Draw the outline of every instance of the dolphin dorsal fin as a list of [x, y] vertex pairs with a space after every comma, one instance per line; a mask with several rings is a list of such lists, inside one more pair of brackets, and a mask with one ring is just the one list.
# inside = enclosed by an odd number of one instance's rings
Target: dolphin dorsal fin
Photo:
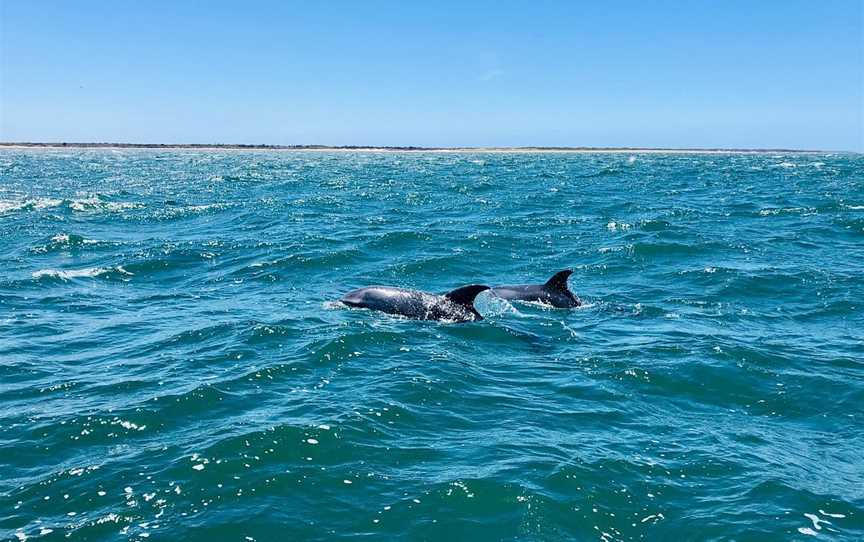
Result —
[[491, 288], [489, 286], [481, 285], [468, 285], [453, 290], [445, 294], [446, 298], [453, 302], [473, 310], [473, 302], [478, 294]]
[[550, 290], [568, 292], [567, 282], [569, 277], [574, 271], [567, 269], [564, 270], [560, 271], [551, 277], [544, 285], [544, 286]]

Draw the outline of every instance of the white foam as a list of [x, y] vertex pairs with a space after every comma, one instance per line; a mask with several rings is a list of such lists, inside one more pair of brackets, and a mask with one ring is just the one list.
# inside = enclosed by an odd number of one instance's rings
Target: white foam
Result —
[[22, 206], [17, 202], [6, 200], [0, 200], [0, 213], [3, 213], [20, 209]]
[[70, 208], [74, 211], [78, 212], [99, 211], [105, 211], [114, 212], [141, 207], [141, 204], [126, 202], [110, 202], [104, 201], [96, 197], [88, 197], [70, 200]]
[[124, 420], [120, 420], [112, 422], [112, 423], [121, 425], [124, 429], [136, 430], [140, 431], [145, 429], [146, 425], [140, 426], [132, 422]]
[[831, 526], [831, 522], [820, 518], [816, 514], [804, 513], [804, 516], [811, 520], [813, 524], [813, 526], [817, 531], [822, 529], [821, 523], [823, 523]]
[[598, 249], [598, 252], [602, 254], [614, 252], [619, 252], [626, 249], [628, 247], [622, 246], [617, 246], [613, 247], [602, 247]]
[[161, 216], [170, 218], [174, 217], [178, 217], [191, 214], [198, 214], [205, 213], [211, 210], [219, 210], [231, 207], [231, 205], [227, 203], [211, 203], [213, 204], [191, 205], [180, 207], [173, 207], [162, 209], [159, 213]]
[[[69, 243], [71, 240], [71, 236], [67, 233], [58, 233], [50, 239], [53, 243], [62, 244]], [[81, 244], [98, 244], [99, 241], [91, 239], [86, 239], [80, 238]]]
[[110, 522], [118, 523], [120, 519], [120, 516], [114, 513], [109, 513], [109, 514], [96, 520], [96, 524], [102, 524]]
[[6, 200], [0, 200], [0, 213], [11, 212], [29, 208], [36, 209], [40, 209], [51, 208], [59, 206], [63, 203], [64, 200], [52, 198], [32, 198], [30, 199]]
[[125, 270], [121, 265], [115, 268], [104, 268], [100, 267], [77, 269], [62, 270], [54, 269], [45, 269], [34, 272], [30, 275], [34, 279], [38, 279], [44, 277], [51, 277], [66, 280], [74, 278], [91, 278], [103, 275], [111, 272], [115, 272], [130, 276], [134, 274]]
[[43, 269], [32, 273], [32, 278], [36, 279], [46, 277], [60, 278], [66, 280], [73, 278], [90, 277], [95, 277], [111, 271], [109, 269], [103, 268], [83, 268], [85, 269], [69, 270]]
[[809, 214], [815, 214], [816, 210], [814, 208], [792, 207], [786, 208], [766, 208], [759, 211], [759, 215], [763, 216], [778, 215], [782, 213], [797, 214], [804, 214], [805, 216]]

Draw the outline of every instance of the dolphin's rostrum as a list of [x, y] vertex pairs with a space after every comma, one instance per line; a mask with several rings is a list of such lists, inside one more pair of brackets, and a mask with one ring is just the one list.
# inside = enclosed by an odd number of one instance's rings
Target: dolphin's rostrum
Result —
[[420, 291], [386, 286], [373, 286], [361, 288], [348, 293], [340, 300], [344, 305], [370, 309], [421, 320], [444, 320], [458, 322], [482, 320], [483, 318], [473, 305], [476, 296], [490, 287], [483, 285], [471, 285], [458, 288], [443, 295], [438, 295]]
[[497, 296], [508, 300], [529, 301], [544, 303], [559, 308], [571, 308], [581, 306], [581, 301], [568, 288], [567, 283], [568, 277], [572, 274], [572, 270], [567, 269], [559, 272], [552, 276], [545, 284], [507, 285], [492, 287], [492, 293]]

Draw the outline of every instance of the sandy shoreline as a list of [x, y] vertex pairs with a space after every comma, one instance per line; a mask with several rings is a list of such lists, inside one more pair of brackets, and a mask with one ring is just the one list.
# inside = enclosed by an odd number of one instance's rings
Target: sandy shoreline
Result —
[[795, 149], [687, 149], [683, 148], [575, 147], [466, 147], [440, 148], [408, 147], [358, 147], [294, 146], [234, 145], [146, 144], [126, 144], [116, 143], [96, 144], [78, 143], [74, 144], [26, 143], [0, 143], [0, 149], [31, 150], [52, 150], [75, 149], [104, 150], [176, 150], [199, 151], [266, 151], [273, 152], [370, 153], [489, 153], [502, 154], [573, 153], [594, 154], [599, 153], [616, 154], [739, 154], [780, 153], [828, 153], [840, 151], [830, 151]]

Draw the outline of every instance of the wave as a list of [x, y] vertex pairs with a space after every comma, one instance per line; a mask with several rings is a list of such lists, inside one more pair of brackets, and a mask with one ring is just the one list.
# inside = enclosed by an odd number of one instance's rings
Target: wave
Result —
[[106, 200], [99, 196], [90, 196], [90, 197], [67, 200], [63, 202], [73, 211], [81, 213], [94, 212], [105, 212], [114, 213], [137, 208], [143, 207], [142, 204], [134, 202], [110, 201]]
[[60, 269], [45, 269], [36, 271], [31, 274], [33, 279], [52, 278], [67, 280], [78, 278], [91, 278], [114, 273], [128, 276], [133, 275], [121, 267], [109, 268], [93, 267], [95, 268], [71, 269], [62, 270]]
[[[416, 538], [664, 540], [695, 529], [702, 539], [795, 538], [806, 528], [826, 539], [861, 539], [860, 422], [864, 413], [861, 268], [864, 197], [860, 157], [821, 158], [821, 169], [796, 156], [641, 155], [628, 166], [628, 155], [482, 155], [129, 151], [117, 162], [110, 152], [2, 153], [16, 158], [15, 171], [0, 170], [0, 436], [4, 444], [0, 510], [8, 510], [0, 539], [46, 534], [43, 539], [231, 539]], [[483, 294], [476, 305], [487, 320], [464, 325], [406, 320], [332, 303], [350, 288], [382, 282], [440, 292], [467, 282], [532, 282], [565, 267], [578, 270], [569, 284], [591, 304], [574, 311], [511, 303]], [[243, 183], [260, 172], [273, 182]], [[771, 169], [784, 159], [800, 167]]]
[[35, 254], [45, 254], [57, 251], [71, 250], [77, 250], [87, 248], [101, 248], [114, 246], [114, 243], [110, 243], [103, 241], [92, 239], [88, 239], [81, 235], [66, 233], [58, 233], [50, 238], [44, 243], [31, 248], [30, 251]]
[[57, 207], [63, 204], [65, 200], [53, 198], [28, 198], [30, 199], [8, 200], [0, 200], [0, 214], [6, 213], [10, 213], [21, 210], [29, 210], [34, 209], [38, 210]]
[[807, 216], [817, 214], [819, 210], [812, 207], [786, 207], [784, 208], [764, 208], [760, 210], [758, 214], [761, 216], [770, 216], [793, 215]]
[[65, 210], [74, 214], [124, 214], [129, 211], [150, 209], [150, 213], [141, 217], [157, 220], [168, 220], [217, 212], [236, 207], [240, 204], [228, 202], [220, 202], [201, 204], [180, 204], [171, 200], [159, 205], [133, 201], [115, 201], [100, 195], [70, 198], [40, 197], [0, 200], [0, 215], [11, 214], [22, 211], [39, 211], [47, 209], [56, 209]]
[[90, 196], [78, 198], [65, 198], [39, 197], [5, 200], [0, 200], [0, 214], [13, 213], [17, 211], [25, 211], [64, 208], [76, 213], [96, 213], [101, 212], [116, 213], [143, 207], [143, 204], [134, 202], [114, 201], [107, 200], [99, 196]]
[[151, 217], [156, 220], [170, 220], [208, 214], [231, 209], [239, 205], [235, 203], [221, 202], [216, 203], [187, 205], [167, 204], [155, 208]]

